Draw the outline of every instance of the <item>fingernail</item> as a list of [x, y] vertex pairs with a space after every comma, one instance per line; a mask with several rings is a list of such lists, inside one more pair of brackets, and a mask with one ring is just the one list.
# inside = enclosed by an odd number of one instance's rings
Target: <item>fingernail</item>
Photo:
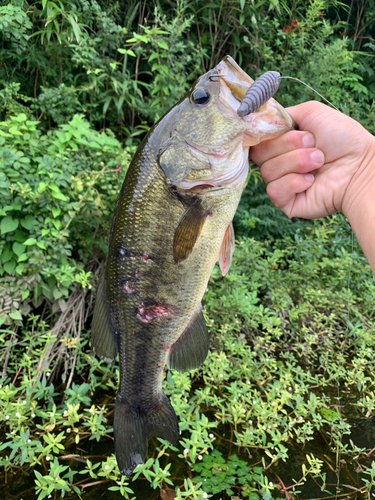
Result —
[[310, 134], [305, 134], [302, 138], [303, 145], [307, 148], [315, 146], [315, 139], [313, 135], [309, 133]]
[[314, 150], [310, 155], [310, 157], [313, 163], [320, 166], [324, 163], [324, 156], [321, 150]]
[[312, 183], [314, 180], [314, 175], [312, 174], [305, 174], [304, 176], [306, 181], [310, 183]]

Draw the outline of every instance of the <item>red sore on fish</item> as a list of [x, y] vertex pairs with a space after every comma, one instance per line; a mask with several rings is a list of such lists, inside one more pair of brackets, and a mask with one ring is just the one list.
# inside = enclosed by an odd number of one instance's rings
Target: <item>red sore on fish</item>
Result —
[[143, 323], [150, 323], [156, 320], [159, 320], [163, 318], [171, 316], [175, 310], [171, 307], [166, 305], [160, 304], [155, 304], [150, 306], [146, 306], [141, 304], [137, 312], [137, 318]]
[[135, 256], [136, 258], [140, 258], [147, 261], [149, 258], [150, 257], [146, 254], [136, 254]]
[[129, 294], [133, 294], [135, 291], [134, 287], [134, 283], [132, 282], [126, 282], [124, 285], [124, 287], [125, 291]]

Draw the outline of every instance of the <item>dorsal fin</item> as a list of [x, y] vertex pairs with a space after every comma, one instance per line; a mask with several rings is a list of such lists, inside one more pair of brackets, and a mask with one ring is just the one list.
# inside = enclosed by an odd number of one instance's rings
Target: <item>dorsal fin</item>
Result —
[[117, 337], [114, 331], [111, 323], [106, 292], [105, 279], [103, 274], [98, 285], [91, 329], [91, 340], [94, 353], [102, 359], [109, 362], [113, 361], [117, 354], [118, 348], [117, 341]]

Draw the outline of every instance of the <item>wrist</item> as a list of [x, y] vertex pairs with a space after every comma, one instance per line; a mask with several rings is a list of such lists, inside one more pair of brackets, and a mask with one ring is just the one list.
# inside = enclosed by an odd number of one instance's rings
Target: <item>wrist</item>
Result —
[[364, 148], [362, 160], [352, 179], [349, 184], [343, 199], [342, 206], [342, 210], [351, 225], [356, 236], [369, 262], [373, 272], [375, 275], [375, 137], [371, 136], [367, 142], [368, 147]]

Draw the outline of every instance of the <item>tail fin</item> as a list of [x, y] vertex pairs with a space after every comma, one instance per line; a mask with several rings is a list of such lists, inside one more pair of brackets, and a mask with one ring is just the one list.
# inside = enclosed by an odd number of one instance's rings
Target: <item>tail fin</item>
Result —
[[134, 409], [117, 395], [115, 404], [114, 421], [115, 452], [117, 461], [121, 474], [129, 477], [137, 466], [144, 462], [147, 452], [147, 442], [150, 437], [160, 437], [168, 441], [173, 444], [177, 441], [179, 435], [179, 431], [177, 418], [173, 408], [170, 403], [168, 398], [163, 394], [162, 398], [155, 407], [147, 410], [139, 409]]

